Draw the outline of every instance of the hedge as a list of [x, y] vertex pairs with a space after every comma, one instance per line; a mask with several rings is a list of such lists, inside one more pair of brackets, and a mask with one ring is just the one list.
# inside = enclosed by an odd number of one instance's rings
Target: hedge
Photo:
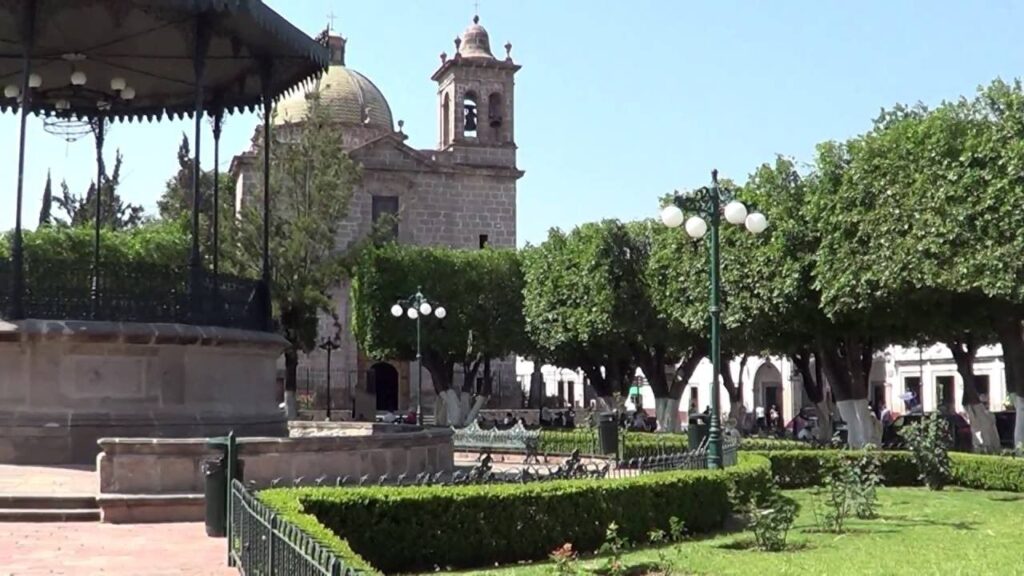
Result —
[[[674, 452], [688, 449], [688, 436], [684, 434], [666, 434], [630, 431], [620, 431], [620, 456], [624, 459], [636, 458], [666, 452]], [[597, 454], [597, 435], [593, 429], [575, 429], [573, 430], [541, 430], [539, 451], [543, 454], [568, 454], [578, 448], [583, 455]], [[821, 448], [812, 443], [789, 439], [767, 438], [742, 438], [739, 449], [749, 451], [803, 450], [808, 451]]]
[[[1024, 492], [1024, 459], [1009, 457], [950, 452], [952, 468], [951, 484], [971, 489]], [[816, 486], [821, 483], [822, 462], [851, 460], [862, 456], [864, 451], [830, 450], [751, 451], [743, 454], [755, 454], [768, 458], [771, 464], [772, 475], [780, 487], [789, 489]], [[881, 467], [882, 483], [887, 486], [913, 486], [920, 485], [917, 468], [910, 453], [901, 451], [876, 451]]]
[[669, 529], [670, 518], [677, 517], [693, 532], [704, 532], [721, 527], [730, 512], [770, 486], [769, 463], [760, 456], [743, 454], [738, 465], [723, 471], [673, 471], [614, 480], [566, 480], [527, 484], [456, 486], [271, 489], [260, 493], [261, 499], [293, 520], [301, 515], [301, 527], [352, 562], [365, 561], [388, 573], [447, 568], [470, 568], [541, 559], [563, 543], [570, 542], [577, 551], [594, 551], [603, 543], [606, 526], [615, 521], [623, 538], [643, 542], [652, 528]]

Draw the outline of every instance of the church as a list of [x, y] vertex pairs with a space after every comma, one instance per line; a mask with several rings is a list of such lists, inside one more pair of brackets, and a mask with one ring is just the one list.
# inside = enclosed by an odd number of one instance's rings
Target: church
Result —
[[[439, 66], [430, 77], [437, 85], [437, 147], [419, 150], [408, 145], [401, 119], [396, 123], [386, 97], [367, 76], [345, 65], [346, 38], [329, 33], [330, 66], [321, 77], [302, 91], [279, 102], [273, 122], [277, 125], [300, 122], [305, 118], [309, 92], [315, 90], [342, 132], [343, 146], [351, 158], [363, 167], [363, 179], [351, 198], [348, 216], [338, 227], [337, 248], [343, 251], [369, 234], [375, 222], [387, 215], [397, 217], [398, 225], [391, 230], [401, 244], [471, 249], [516, 247], [516, 207], [517, 181], [525, 174], [516, 166], [517, 150], [514, 135], [514, 76], [520, 68], [511, 57], [511, 44], [505, 44], [503, 55], [495, 56], [487, 30], [475, 18], [455, 41], [453, 54], [441, 53]], [[321, 318], [320, 339], [328, 339], [336, 334], [340, 348], [332, 353], [330, 373], [333, 406], [337, 410], [352, 410], [353, 416], [371, 419], [378, 412], [407, 412], [416, 406], [417, 374], [416, 363], [366, 357], [358, 348], [349, 328], [349, 284], [343, 281], [333, 292], [341, 330], [328, 315]], [[318, 408], [324, 407], [323, 393], [327, 384], [327, 357], [322, 350], [300, 357], [298, 395], [313, 391], [319, 397]], [[519, 406], [521, 397], [512, 361], [492, 365], [495, 382], [491, 406]], [[233, 158], [230, 171], [236, 180], [236, 206], [240, 206], [256, 184], [257, 151], [255, 147]], [[424, 414], [431, 414], [435, 396], [428, 372], [424, 371], [422, 387]]]

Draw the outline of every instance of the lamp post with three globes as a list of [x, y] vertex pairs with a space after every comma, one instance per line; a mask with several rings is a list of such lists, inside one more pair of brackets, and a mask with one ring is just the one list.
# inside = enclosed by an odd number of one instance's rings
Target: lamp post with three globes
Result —
[[[719, 186], [717, 170], [712, 170], [712, 186], [702, 188], [689, 195], [675, 194], [672, 202], [661, 210], [661, 220], [668, 228], [677, 228], [682, 225], [689, 236], [695, 240], [702, 239], [710, 229], [710, 291], [711, 349], [710, 360], [712, 367], [711, 410], [708, 434], [708, 468], [713, 469], [721, 468], [723, 462], [719, 392], [720, 368], [720, 322], [721, 318], [720, 289], [719, 227], [722, 215], [731, 224], [742, 226], [755, 235], [764, 231], [768, 225], [767, 219], [759, 212], [748, 212], [747, 207], [733, 197], [732, 192]], [[686, 219], [685, 212], [695, 214]]]
[[447, 313], [443, 306], [433, 304], [423, 295], [421, 288], [417, 288], [417, 292], [412, 296], [397, 301], [390, 309], [392, 316], [399, 318], [404, 315], [411, 319], [416, 321], [416, 359], [418, 367], [418, 374], [416, 404], [416, 425], [423, 425], [421, 397], [422, 393], [422, 376], [423, 372], [421, 350], [421, 317], [428, 317], [432, 314], [439, 319], [444, 319]]

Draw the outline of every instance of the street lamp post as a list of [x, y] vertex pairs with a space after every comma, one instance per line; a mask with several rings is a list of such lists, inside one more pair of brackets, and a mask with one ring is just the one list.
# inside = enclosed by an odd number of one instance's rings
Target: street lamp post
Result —
[[[750, 233], [759, 234], [765, 230], [768, 224], [764, 215], [758, 212], [748, 213], [746, 206], [733, 198], [732, 192], [719, 187], [717, 170], [712, 170], [712, 186], [702, 188], [690, 195], [675, 194], [673, 202], [662, 209], [661, 220], [667, 227], [676, 228], [684, 224], [684, 211], [695, 214], [685, 220], [685, 232], [696, 241], [702, 239], [710, 228], [710, 304], [709, 308], [711, 325], [710, 359], [712, 366], [711, 409], [708, 442], [708, 467], [715, 470], [722, 467], [722, 449], [719, 382], [720, 378], [720, 323], [721, 319], [720, 286], [719, 230], [722, 215], [731, 224], [745, 226]], [[726, 202], [723, 210], [722, 201]]]
[[435, 307], [423, 294], [419, 286], [415, 294], [407, 298], [399, 300], [391, 307], [391, 314], [396, 318], [400, 318], [404, 313], [408, 318], [416, 321], [416, 357], [418, 368], [418, 374], [416, 404], [416, 424], [423, 425], [421, 397], [422, 393], [422, 377], [423, 373], [421, 349], [421, 318], [425, 316], [429, 317], [431, 313], [439, 319], [445, 318], [446, 314], [445, 308], [439, 305]]
[[332, 405], [331, 392], [331, 362], [332, 352], [340, 348], [340, 344], [335, 339], [326, 339], [320, 343], [319, 348], [327, 352], [327, 363], [326, 400], [327, 404], [326, 413], [326, 417], [329, 421], [331, 418]]

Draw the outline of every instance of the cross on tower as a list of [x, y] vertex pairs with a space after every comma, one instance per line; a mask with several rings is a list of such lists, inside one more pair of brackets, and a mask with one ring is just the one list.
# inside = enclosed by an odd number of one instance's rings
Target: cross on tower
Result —
[[328, 30], [332, 30], [331, 31], [335, 30], [334, 24], [337, 17], [336, 16], [332, 10], [327, 16], [329, 21]]
[[479, 15], [479, 0], [474, 0], [474, 15], [477, 16]]

